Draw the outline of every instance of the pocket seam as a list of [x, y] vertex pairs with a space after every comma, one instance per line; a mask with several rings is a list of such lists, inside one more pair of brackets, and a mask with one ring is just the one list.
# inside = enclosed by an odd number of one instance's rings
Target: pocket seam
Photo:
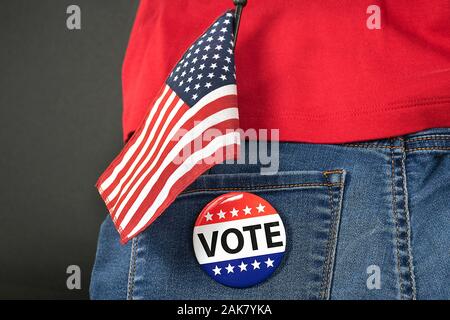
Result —
[[202, 188], [189, 190], [181, 193], [180, 196], [199, 192], [210, 191], [220, 191], [241, 190], [253, 190], [276, 189], [284, 188], [307, 187], [313, 187], [317, 186], [322, 187], [334, 187], [332, 186], [343, 187], [342, 183], [300, 183], [298, 184], [289, 184], [267, 185], [243, 186], [230, 187], [218, 188]]
[[323, 274], [320, 295], [321, 299], [329, 299], [331, 290], [332, 272], [334, 268], [335, 258], [341, 211], [341, 206], [344, 188], [343, 180], [345, 176], [344, 170], [335, 170], [329, 171], [322, 172], [328, 181], [330, 174], [338, 174], [339, 176], [338, 190], [333, 190], [332, 186], [328, 187], [329, 199], [331, 215], [331, 224], [326, 249], [326, 256], [323, 268]]
[[136, 237], [132, 239], [131, 251], [130, 256], [130, 262], [128, 278], [127, 291], [127, 300], [133, 300], [134, 296], [135, 282], [134, 283], [136, 272], [136, 260], [137, 256], [138, 238], [140, 237]]

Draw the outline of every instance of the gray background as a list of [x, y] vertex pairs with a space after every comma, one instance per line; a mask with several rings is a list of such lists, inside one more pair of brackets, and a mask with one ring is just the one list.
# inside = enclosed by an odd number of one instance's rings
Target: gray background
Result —
[[[39, 1], [21, 0], [0, 0], [0, 141], [1, 145], [0, 170], [0, 298], [45, 298], [68, 299], [88, 298], [90, 274], [95, 255], [98, 230], [107, 212], [94, 186], [97, 178], [122, 147], [121, 132], [122, 97], [121, 92], [121, 67], [138, 2], [129, 0], [91, 0], [81, 1], [43, 0]], [[67, 290], [66, 285], [66, 267], [71, 264], [80, 265], [82, 272], [82, 290]], [[81, 30], [68, 30], [66, 26], [66, 9], [71, 3], [81, 6]]]

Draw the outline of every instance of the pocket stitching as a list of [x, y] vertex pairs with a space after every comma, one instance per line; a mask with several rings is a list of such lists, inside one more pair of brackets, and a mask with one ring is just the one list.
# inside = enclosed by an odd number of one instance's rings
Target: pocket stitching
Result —
[[137, 253], [136, 255], [138, 244], [138, 237], [136, 237], [132, 239], [132, 241], [130, 259], [130, 267], [128, 276], [127, 295], [127, 300], [133, 300], [133, 297], [135, 285], [134, 279], [135, 281]]
[[329, 193], [329, 198], [331, 214], [331, 224], [326, 249], [326, 256], [323, 268], [323, 274], [320, 295], [321, 299], [328, 299], [330, 294], [331, 282], [331, 273], [334, 266], [334, 256], [337, 244], [337, 235], [340, 217], [338, 210], [339, 205], [334, 204], [337, 196], [338, 204], [342, 202], [342, 196], [344, 185], [342, 182], [344, 171], [342, 170], [337, 170], [333, 171], [328, 171], [323, 173], [328, 180], [330, 174], [339, 174], [339, 183], [337, 183], [339, 187], [338, 191], [333, 192], [331, 185], [328, 189]]
[[276, 189], [284, 188], [307, 187], [311, 187], [318, 186], [331, 187], [335, 186], [342, 187], [342, 183], [301, 183], [299, 184], [290, 184], [268, 185], [244, 186], [231, 187], [217, 188], [202, 188], [190, 190], [181, 193], [180, 196], [194, 193], [198, 192], [211, 191], [219, 191], [242, 190], [253, 190]]

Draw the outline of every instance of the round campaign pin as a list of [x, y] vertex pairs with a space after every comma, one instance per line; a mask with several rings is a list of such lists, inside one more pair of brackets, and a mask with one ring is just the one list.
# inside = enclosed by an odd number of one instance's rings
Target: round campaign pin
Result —
[[266, 200], [254, 194], [245, 192], [233, 192], [217, 197], [206, 206], [199, 215], [196, 221], [193, 233], [193, 245], [196, 257], [202, 268], [211, 278], [224, 285], [232, 287], [244, 288], [253, 286], [267, 279], [280, 264], [286, 248], [286, 235], [283, 223], [279, 214]]

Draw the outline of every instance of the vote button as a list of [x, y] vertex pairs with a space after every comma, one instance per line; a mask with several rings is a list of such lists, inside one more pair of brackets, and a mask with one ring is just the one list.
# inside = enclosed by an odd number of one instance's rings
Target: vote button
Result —
[[195, 223], [193, 234], [193, 245], [196, 257], [202, 269], [214, 280], [229, 287], [244, 288], [253, 286], [269, 278], [280, 264], [286, 249], [286, 235], [284, 226], [280, 216], [270, 203], [255, 194], [244, 192], [233, 192], [219, 196], [209, 203], [200, 213]]

